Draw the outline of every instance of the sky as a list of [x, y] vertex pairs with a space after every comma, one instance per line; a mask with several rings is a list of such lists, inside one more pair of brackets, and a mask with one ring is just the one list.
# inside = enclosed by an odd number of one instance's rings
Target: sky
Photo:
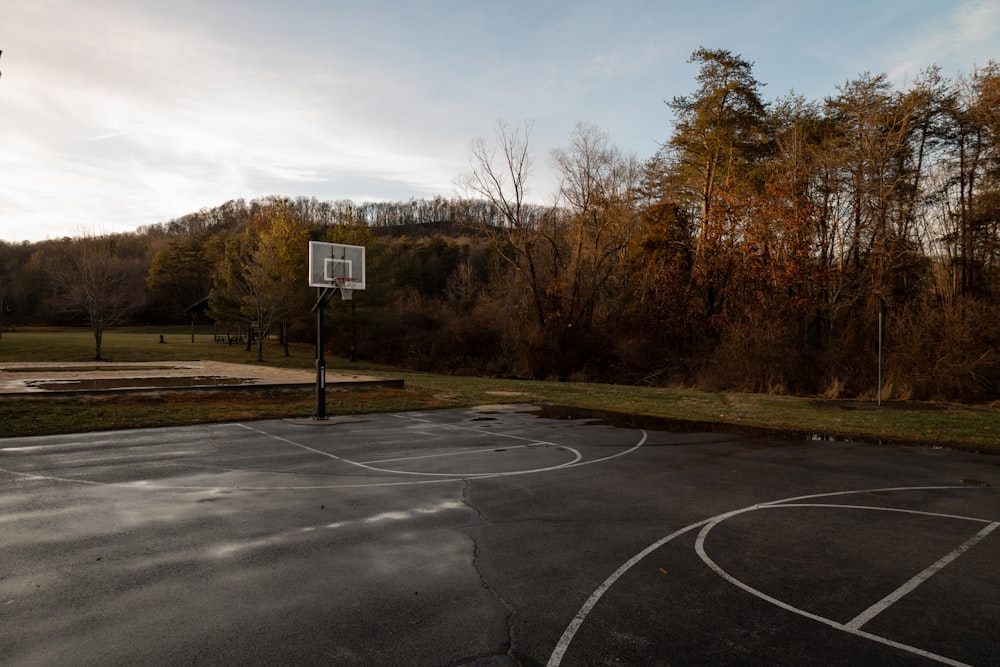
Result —
[[625, 152], [646, 160], [671, 137], [673, 117], [664, 101], [696, 90], [697, 65], [687, 61], [697, 48], [726, 49], [750, 62], [767, 101], [794, 93], [819, 101], [864, 72], [884, 73], [901, 89], [932, 64], [952, 79], [1000, 57], [1000, 2], [996, 0], [823, 0], [712, 0], [510, 0], [0, 0], [0, 241], [15, 242], [130, 231], [234, 200], [274, 195], [360, 202], [462, 196], [458, 180], [470, 170], [470, 143], [479, 136], [491, 141], [498, 122], [531, 124], [529, 198], [551, 204], [556, 186], [550, 151], [566, 144], [579, 121], [599, 127]]

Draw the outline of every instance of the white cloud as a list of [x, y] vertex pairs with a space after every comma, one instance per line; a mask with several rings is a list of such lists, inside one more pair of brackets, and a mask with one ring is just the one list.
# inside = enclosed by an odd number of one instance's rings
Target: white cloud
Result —
[[1000, 5], [993, 0], [972, 0], [953, 8], [942, 20], [930, 20], [927, 32], [922, 33], [914, 31], [907, 34], [905, 42], [895, 54], [886, 58], [892, 64], [887, 71], [890, 80], [899, 85], [910, 83], [923, 70], [933, 65], [940, 65], [944, 75], [951, 77], [961, 72], [969, 72], [975, 66], [981, 65], [991, 58], [995, 58], [1000, 36]]
[[955, 13], [953, 18], [955, 29], [953, 38], [956, 45], [973, 43], [989, 47], [995, 51], [998, 45], [996, 40], [1000, 31], [1000, 6], [992, 0], [975, 0], [959, 7]]
[[669, 114], [662, 101], [693, 90], [697, 68], [684, 62], [697, 45], [729, 49], [759, 64], [767, 93], [784, 94], [789, 88], [821, 95], [864, 70], [893, 72], [896, 84], [937, 62], [949, 76], [993, 57], [1000, 28], [1000, 6], [993, 0], [967, 2], [957, 8], [935, 0], [899, 5], [861, 9], [777, 0], [754, 4], [731, 1], [686, 6], [642, 0], [613, 4], [583, 0], [570, 13], [550, 4], [524, 1], [505, 5], [459, 2], [334, 3], [308, 0], [286, 3], [184, 0], [0, 0], [0, 47], [4, 50], [0, 83], [0, 240], [54, 238], [94, 224], [115, 232], [165, 220], [234, 198], [276, 194], [362, 201], [454, 194], [453, 180], [468, 169], [469, 140], [491, 134], [495, 120], [535, 120], [532, 143], [537, 169], [530, 185], [535, 197], [544, 201], [553, 185], [546, 158], [550, 149], [565, 142], [577, 121], [593, 122], [644, 158], [669, 137]]
[[[101, 3], [92, 5], [44, 1], [14, 5], [12, 19], [22, 38], [6, 47], [3, 86], [9, 111], [0, 127], [5, 151], [0, 156], [0, 165], [15, 195], [0, 197], [0, 239], [56, 237], [82, 225], [106, 224], [111, 232], [166, 219], [234, 198], [284, 193], [287, 186], [328, 181], [345, 172], [400, 190], [410, 187], [422, 194], [449, 187], [455, 161], [427, 156], [425, 142], [407, 140], [405, 133], [389, 133], [372, 121], [358, 73], [341, 69], [331, 52], [303, 56], [228, 45], [194, 24], [132, 12], [127, 4]], [[5, 221], [28, 221], [16, 226]]]

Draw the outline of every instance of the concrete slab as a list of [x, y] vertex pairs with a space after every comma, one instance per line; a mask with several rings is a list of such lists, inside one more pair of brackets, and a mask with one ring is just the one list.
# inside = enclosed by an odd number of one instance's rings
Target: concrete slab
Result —
[[[316, 384], [316, 371], [211, 361], [158, 362], [77, 362], [69, 363], [33, 362], [0, 364], [0, 395], [14, 395], [36, 397], [127, 392], [282, 388], [287, 389], [307, 389]], [[327, 369], [326, 386], [331, 390], [381, 386], [402, 387], [402, 381], [368, 375]]]

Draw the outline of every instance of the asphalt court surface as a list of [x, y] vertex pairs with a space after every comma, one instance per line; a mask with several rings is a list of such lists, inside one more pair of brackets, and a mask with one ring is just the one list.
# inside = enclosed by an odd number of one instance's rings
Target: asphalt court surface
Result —
[[722, 433], [685, 433], [612, 425], [586, 416], [495, 405], [471, 410], [374, 415], [330, 425], [276, 421], [0, 440], [0, 663], [5, 665], [220, 664], [357, 665], [996, 664], [1000, 655], [1000, 492], [1000, 457], [944, 450], [741, 437]]

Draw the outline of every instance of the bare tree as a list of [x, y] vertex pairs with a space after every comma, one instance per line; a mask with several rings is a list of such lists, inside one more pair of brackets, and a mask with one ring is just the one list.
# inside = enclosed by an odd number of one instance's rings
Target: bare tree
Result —
[[624, 155], [611, 143], [609, 135], [592, 124], [578, 123], [567, 147], [553, 151], [552, 160], [561, 180], [557, 205], [542, 207], [525, 203], [526, 183], [531, 161], [528, 150], [529, 125], [512, 127], [500, 122], [493, 144], [480, 139], [472, 144], [472, 173], [465, 178], [466, 191], [488, 201], [500, 219], [481, 223], [496, 253], [524, 279], [525, 305], [533, 310], [535, 330], [522, 332], [523, 338], [532, 340], [529, 354], [538, 361], [536, 372], [543, 367], [564, 377], [575, 363], [571, 359], [587, 357], [582, 351], [590, 334], [598, 307], [611, 290], [609, 281], [622, 275], [625, 253], [638, 232], [638, 215], [634, 199], [638, 190], [640, 167], [634, 157]]
[[542, 255], [551, 249], [554, 242], [546, 232], [542, 215], [526, 201], [526, 189], [531, 166], [529, 143], [531, 124], [526, 122], [515, 126], [499, 121], [496, 127], [496, 138], [491, 144], [481, 137], [473, 141], [471, 147], [471, 172], [459, 181], [467, 196], [486, 199], [500, 218], [495, 225], [483, 220], [481, 227], [488, 237], [494, 249], [511, 267], [525, 276], [531, 293], [536, 323], [545, 328], [548, 310], [544, 299]]
[[119, 240], [112, 236], [102, 236], [86, 233], [80, 237], [67, 241], [60, 258], [50, 268], [52, 278], [62, 296], [66, 309], [85, 318], [93, 332], [95, 344], [95, 360], [102, 360], [103, 333], [107, 327], [122, 322], [139, 301], [137, 284], [141, 286], [141, 277], [137, 282], [133, 275], [137, 270], [115, 250]]
[[580, 326], [592, 315], [597, 301], [614, 276], [623, 277], [622, 271], [630, 245], [638, 233], [638, 210], [636, 203], [641, 171], [640, 164], [635, 157], [623, 154], [611, 141], [610, 134], [593, 125], [579, 122], [570, 138], [569, 147], [553, 150], [553, 160], [561, 178], [560, 195], [567, 214], [560, 245], [557, 268], [562, 288], [560, 310], [564, 315], [566, 327]]

